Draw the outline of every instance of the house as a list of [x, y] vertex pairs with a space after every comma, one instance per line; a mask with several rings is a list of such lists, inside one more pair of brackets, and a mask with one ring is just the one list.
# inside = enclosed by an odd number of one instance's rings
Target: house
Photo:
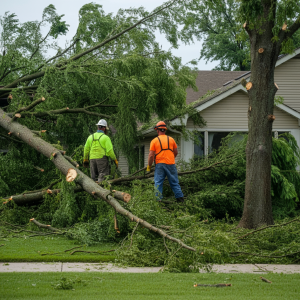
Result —
[[[196, 128], [191, 118], [187, 115], [180, 121], [178, 117], [171, 120], [171, 125], [185, 125], [188, 130], [199, 130], [202, 134], [202, 146], [195, 144], [192, 140], [186, 141], [176, 132], [168, 131], [168, 135], [175, 137], [180, 140], [178, 147], [178, 154], [176, 161], [180, 160], [189, 161], [195, 154], [202, 155], [206, 155], [213, 149], [217, 149], [220, 143], [221, 139], [231, 132], [241, 132], [243, 133], [248, 131], [248, 110], [249, 102], [247, 92], [241, 83], [241, 79], [249, 80], [252, 72], [232, 71], [199, 71], [196, 83], [199, 90], [196, 92], [191, 89], [187, 89], [187, 96], [186, 100], [188, 104], [195, 103], [194, 107], [199, 112], [206, 122], [206, 126], [202, 128]], [[276, 95], [283, 97], [284, 102], [274, 107], [274, 114], [276, 118], [273, 124], [274, 135], [276, 136], [281, 133], [290, 132], [295, 138], [300, 147], [300, 47], [293, 54], [281, 55], [278, 59], [275, 70], [275, 81], [279, 88]], [[143, 132], [144, 139], [141, 143], [144, 147], [144, 166], [146, 166], [149, 150], [151, 140], [157, 135], [153, 128]], [[120, 156], [120, 168], [124, 176], [128, 174], [128, 166], [125, 158]]]

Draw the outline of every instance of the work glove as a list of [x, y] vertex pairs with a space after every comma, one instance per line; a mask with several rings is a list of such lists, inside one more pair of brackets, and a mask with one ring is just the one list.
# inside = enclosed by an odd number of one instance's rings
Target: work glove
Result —
[[117, 168], [118, 168], [118, 164], [119, 164], [117, 159], [113, 162], [115, 162]]
[[89, 166], [89, 160], [85, 159], [84, 159], [83, 163], [83, 167], [86, 168], [90, 167]]
[[149, 172], [151, 171], [151, 166], [148, 165], [146, 171]]

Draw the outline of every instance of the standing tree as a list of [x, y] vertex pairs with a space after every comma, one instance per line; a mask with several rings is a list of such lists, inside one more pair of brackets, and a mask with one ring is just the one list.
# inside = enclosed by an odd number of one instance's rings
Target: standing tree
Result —
[[300, 10], [299, 1], [257, 0], [242, 0], [239, 11], [240, 21], [244, 22], [244, 27], [250, 39], [251, 59], [251, 75], [249, 83], [244, 82], [248, 91], [249, 99], [249, 115], [248, 126], [249, 130], [248, 139], [246, 150], [246, 175], [245, 198], [243, 215], [238, 227], [253, 228], [266, 224], [273, 224], [272, 208], [271, 201], [271, 166], [272, 144], [272, 132], [274, 100], [278, 87], [274, 81], [274, 72], [277, 59], [282, 49], [293, 52], [293, 42], [292, 37], [300, 27]]

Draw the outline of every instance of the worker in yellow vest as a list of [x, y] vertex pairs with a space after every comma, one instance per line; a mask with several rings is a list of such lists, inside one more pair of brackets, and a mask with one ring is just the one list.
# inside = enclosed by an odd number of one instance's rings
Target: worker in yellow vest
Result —
[[88, 168], [90, 159], [90, 166], [91, 178], [95, 181], [102, 182], [105, 176], [109, 175], [109, 162], [108, 157], [115, 161], [116, 167], [118, 167], [118, 162], [116, 158], [111, 140], [106, 134], [108, 128], [106, 120], [102, 119], [96, 124], [98, 128], [97, 132], [89, 136], [86, 142], [84, 149], [84, 157], [83, 166]]
[[175, 159], [178, 154], [177, 144], [173, 138], [166, 135], [167, 128], [165, 122], [161, 121], [156, 124], [155, 129], [159, 135], [151, 141], [149, 154], [148, 158], [148, 162], [147, 171], [150, 172], [153, 161], [155, 161], [155, 171], [154, 178], [155, 186], [158, 190], [160, 194], [158, 196], [160, 200], [162, 199], [163, 185], [166, 175], [173, 191], [177, 202], [184, 202], [183, 194], [181, 188], [179, 184], [178, 175], [175, 163]]

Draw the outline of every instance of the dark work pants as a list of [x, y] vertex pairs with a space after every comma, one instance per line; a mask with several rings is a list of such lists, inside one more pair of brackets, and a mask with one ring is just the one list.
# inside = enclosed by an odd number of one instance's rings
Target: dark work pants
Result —
[[95, 181], [101, 182], [103, 181], [105, 176], [109, 175], [109, 163], [107, 155], [102, 158], [98, 159], [91, 159], [90, 162], [90, 166], [91, 178]]

